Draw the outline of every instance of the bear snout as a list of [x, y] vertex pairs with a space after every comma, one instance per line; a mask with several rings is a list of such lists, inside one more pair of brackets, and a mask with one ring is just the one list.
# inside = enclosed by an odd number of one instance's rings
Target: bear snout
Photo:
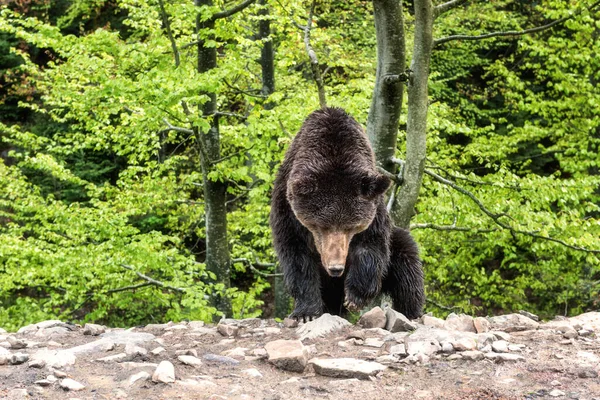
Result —
[[339, 277], [343, 274], [345, 267], [344, 265], [336, 264], [337, 265], [332, 265], [327, 267], [327, 271], [330, 276], [335, 277]]

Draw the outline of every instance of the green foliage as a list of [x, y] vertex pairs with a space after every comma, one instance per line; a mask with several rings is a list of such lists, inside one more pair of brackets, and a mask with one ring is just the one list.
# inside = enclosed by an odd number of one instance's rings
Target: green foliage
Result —
[[[229, 248], [233, 259], [259, 260], [269, 266], [275, 263], [268, 223], [269, 199], [275, 171], [294, 133], [319, 101], [298, 24], [304, 25], [309, 2], [269, 3], [272, 37], [276, 50], [276, 91], [266, 99], [261, 97], [260, 40], [255, 39], [259, 17], [257, 4], [227, 19], [217, 20], [210, 44], [218, 49], [218, 67], [206, 74], [196, 72], [196, 13], [206, 18], [233, 3], [218, 1], [213, 9], [196, 7], [191, 1], [164, 2], [181, 61], [177, 68], [157, 0], [90, 0], [28, 10], [0, 8], [0, 81], [10, 79], [11, 86], [0, 101], [0, 249], [0, 325], [9, 329], [50, 317], [124, 325], [188, 318], [210, 320], [217, 314], [210, 301], [217, 293], [229, 296], [236, 317], [258, 316], [265, 308], [274, 281], [256, 272], [275, 273], [275, 267], [248, 268], [247, 263], [232, 263], [232, 288], [221, 287], [205, 269], [205, 240], [203, 192], [198, 143], [190, 128], [207, 131], [214, 119], [197, 111], [216, 92], [218, 109], [232, 114], [219, 117], [221, 159], [212, 164], [207, 178], [226, 182]], [[598, 17], [585, 12], [550, 31], [521, 37], [447, 43], [435, 49], [431, 72], [428, 168], [472, 192], [510, 230], [500, 227], [470, 198], [426, 176], [414, 222], [425, 263], [428, 296], [436, 303], [478, 313], [495, 313], [523, 308], [546, 315], [578, 312], [598, 307], [600, 272], [598, 255], [532, 236], [552, 237], [574, 247], [600, 249], [599, 170], [600, 111]], [[370, 1], [322, 2], [317, 5], [311, 43], [320, 58], [329, 104], [343, 107], [365, 123], [376, 72], [375, 35]], [[528, 28], [565, 15], [576, 6], [548, 0], [537, 6], [505, 1], [471, 3], [436, 20], [435, 36]], [[425, 229], [423, 224], [462, 227], [466, 231]], [[412, 42], [412, 17], [406, 9], [408, 43]], [[447, 312], [431, 303], [426, 311]], [[188, 129], [170, 130], [167, 123]], [[402, 157], [403, 143], [400, 139], [398, 155]]]

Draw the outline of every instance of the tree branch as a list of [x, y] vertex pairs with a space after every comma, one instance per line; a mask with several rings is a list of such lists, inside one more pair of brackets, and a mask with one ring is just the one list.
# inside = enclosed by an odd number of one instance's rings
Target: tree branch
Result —
[[311, 6], [308, 17], [306, 26], [304, 28], [304, 42], [306, 50], [310, 60], [311, 67], [313, 74], [318, 90], [319, 100], [321, 108], [327, 107], [326, 100], [325, 90], [322, 78], [319, 67], [318, 59], [316, 54], [310, 43], [310, 33], [312, 26], [312, 20], [314, 12], [316, 0], [313, 0]]
[[514, 234], [520, 234], [557, 243], [571, 249], [596, 254], [600, 254], [600, 250], [590, 249], [577, 246], [571, 245], [559, 239], [553, 238], [548, 236], [540, 235], [534, 232], [516, 229], [500, 220], [503, 216], [508, 217], [507, 213], [502, 213], [496, 214], [490, 211], [474, 194], [450, 181], [431, 171], [425, 169], [424, 172], [435, 180], [446, 185], [467, 196], [489, 217], [500, 227], [509, 231]]
[[505, 31], [493, 32], [486, 34], [472, 36], [470, 35], [454, 35], [434, 40], [434, 46], [436, 46], [449, 41], [456, 40], [479, 40], [497, 37], [508, 37], [521, 36], [527, 34], [543, 31], [549, 29], [578, 15], [586, 9], [591, 11], [600, 4], [600, 0], [586, 8], [580, 8], [572, 12], [567, 16], [541, 26], [519, 31]]
[[430, 229], [442, 231], [459, 231], [466, 232], [487, 233], [496, 231], [499, 229], [478, 229], [467, 227], [462, 227], [454, 225], [439, 225], [428, 223], [422, 224], [415, 224], [410, 226], [410, 230], [421, 229]]
[[149, 282], [145, 282], [147, 283], [143, 283], [135, 285], [127, 286], [119, 288], [107, 290], [105, 293], [107, 294], [112, 293], [116, 293], [125, 291], [129, 290], [133, 290], [153, 285], [153, 283]]
[[176, 68], [180, 66], [180, 54], [177, 47], [176, 42], [172, 33], [170, 22], [168, 16], [165, 9], [163, 0], [159, 0], [160, 11], [162, 18], [172, 49], [174, 55]]
[[266, 273], [259, 270], [254, 267], [254, 265], [261, 267], [273, 267], [277, 265], [274, 263], [269, 263], [259, 262], [257, 259], [253, 264], [251, 260], [245, 258], [236, 258], [231, 260], [232, 263], [239, 262], [245, 263], [252, 271], [262, 276], [267, 277], [276, 277], [283, 276], [283, 273]]
[[207, 146], [201, 133], [196, 130], [189, 129], [172, 125], [166, 118], [163, 118], [163, 122], [167, 125], [167, 129], [162, 131], [174, 130], [173, 131], [194, 135], [195, 135], [199, 144], [200, 150], [200, 154], [203, 161], [206, 165], [210, 165], [211, 161], [208, 155]]
[[469, 1], [470, 0], [452, 0], [434, 7], [434, 19], [438, 17], [444, 13], [458, 7], [463, 4]]
[[256, 1], [254, 0], [246, 0], [241, 3], [227, 10], [213, 14], [210, 19], [214, 21], [218, 19], [226, 18], [239, 12], [243, 10]]
[[185, 289], [168, 285], [160, 281], [154, 279], [150, 277], [139, 272], [132, 267], [125, 264], [118, 264], [123, 268], [129, 270], [133, 272], [139, 277], [142, 279], [146, 280], [150, 284], [162, 287], [166, 289], [168, 289], [183, 293], [187, 292], [186, 291]]

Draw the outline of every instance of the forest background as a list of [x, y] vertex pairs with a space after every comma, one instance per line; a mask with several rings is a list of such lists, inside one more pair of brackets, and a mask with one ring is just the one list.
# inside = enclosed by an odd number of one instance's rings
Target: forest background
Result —
[[[9, 329], [49, 318], [123, 326], [182, 319], [212, 320], [223, 312], [233, 317], [283, 317], [291, 308], [282, 290], [268, 224], [269, 200], [274, 176], [286, 148], [305, 117], [326, 99], [329, 106], [341, 106], [366, 126], [376, 83], [377, 43], [373, 5], [379, 1], [308, 1], [276, 0], [244, 1], [78, 0], [18, 0], [0, 2], [0, 326]], [[426, 169], [415, 208], [407, 221], [421, 249], [426, 275], [427, 311], [441, 316], [452, 311], [486, 315], [523, 309], [545, 316], [575, 314], [600, 307], [600, 17], [598, 2], [543, 0], [456, 1], [433, 3], [436, 7], [452, 5], [435, 17], [428, 88]], [[416, 50], [414, 2], [401, 2], [408, 65]], [[401, 104], [394, 161], [405, 159], [408, 100]], [[402, 169], [398, 176], [391, 202], [403, 196]], [[221, 223], [210, 216], [223, 214]]]

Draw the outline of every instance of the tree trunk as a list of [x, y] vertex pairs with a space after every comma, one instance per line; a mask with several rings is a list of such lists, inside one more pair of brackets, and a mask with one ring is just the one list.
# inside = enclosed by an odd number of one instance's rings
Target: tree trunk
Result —
[[396, 203], [392, 210], [392, 216], [395, 223], [400, 227], [408, 228], [412, 217], [421, 186], [426, 156], [426, 138], [428, 99], [428, 79], [433, 40], [432, 36], [433, 16], [433, 6], [431, 0], [414, 0], [415, 12], [415, 31], [413, 57], [411, 65], [412, 74], [409, 81], [408, 96], [407, 137], [407, 149], [404, 172], [404, 182], [400, 189]]
[[[205, 154], [208, 160], [202, 160], [205, 211], [206, 245], [206, 257], [205, 262], [208, 270], [216, 275], [216, 283], [224, 285], [223, 293], [215, 294], [213, 299], [215, 307], [227, 316], [231, 316], [232, 312], [229, 298], [225, 295], [224, 291], [230, 287], [230, 256], [228, 243], [227, 228], [226, 191], [227, 187], [225, 183], [208, 179], [208, 174], [210, 166], [210, 160], [216, 160], [220, 158], [220, 141], [217, 108], [216, 93], [203, 93], [210, 98], [203, 105], [201, 110], [204, 117], [213, 118], [211, 127], [207, 133], [199, 132], [206, 146]], [[217, 53], [215, 46], [205, 47], [205, 39], [201, 38], [198, 43], [198, 73], [205, 73], [217, 67]], [[202, 35], [202, 31], [211, 32], [214, 28], [214, 20], [202, 21], [198, 12], [197, 21], [197, 31], [200, 38]], [[195, 5], [199, 7], [204, 6], [212, 6], [212, 0], [195, 0]]]
[[404, 23], [402, 8], [402, 2], [398, 0], [373, 0], [375, 22], [377, 41], [377, 64], [376, 81], [367, 123], [367, 134], [375, 152], [377, 165], [381, 167], [394, 174], [396, 167], [392, 162], [396, 147], [399, 120], [402, 104], [404, 86], [401, 78], [405, 73], [405, 46]]

